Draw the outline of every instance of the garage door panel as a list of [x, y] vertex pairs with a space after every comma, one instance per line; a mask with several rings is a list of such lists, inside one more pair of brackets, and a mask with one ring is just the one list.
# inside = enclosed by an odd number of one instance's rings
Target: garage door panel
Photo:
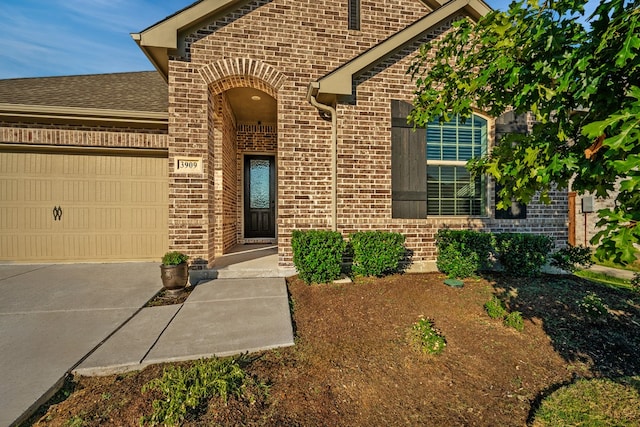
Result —
[[0, 200], [10, 202], [16, 202], [20, 200], [20, 190], [19, 192], [20, 185], [18, 179], [7, 179], [0, 181]]
[[122, 183], [118, 181], [100, 181], [95, 183], [95, 201], [101, 203], [119, 203], [123, 201], [123, 192], [128, 183]]
[[92, 227], [104, 231], [109, 231], [118, 230], [123, 228], [122, 219], [122, 208], [111, 208], [95, 207], [95, 222]]
[[154, 256], [153, 248], [157, 247], [160, 245], [164, 245], [168, 239], [168, 234], [161, 235], [153, 234], [144, 234], [139, 233], [131, 235], [130, 247], [132, 252], [137, 254], [141, 254], [149, 258], [152, 258], [159, 261], [160, 258]]
[[23, 230], [28, 234], [36, 232], [50, 232], [54, 229], [53, 209], [52, 207], [36, 206], [29, 205], [21, 207], [22, 214], [19, 214], [19, 228]]
[[28, 260], [49, 259], [55, 258], [61, 249], [61, 240], [60, 236], [43, 234], [25, 234], [22, 239], [19, 239], [19, 256]]
[[[0, 260], [29, 261], [86, 261], [159, 260], [168, 245], [168, 166], [166, 158], [154, 158], [41, 153], [28, 152], [20, 153], [0, 152]], [[61, 216], [54, 218], [55, 207], [60, 207]]]
[[77, 180], [62, 180], [62, 195], [61, 200], [64, 202], [90, 202], [94, 201], [95, 187], [95, 183]]
[[35, 202], [39, 204], [43, 202], [52, 202], [56, 196], [54, 193], [53, 182], [43, 181], [42, 177], [35, 178], [27, 178], [22, 181], [18, 181], [18, 191], [19, 193], [18, 200], [28, 203], [29, 202]]
[[11, 208], [7, 207], [0, 207], [0, 229], [4, 230], [15, 231], [19, 230], [19, 209], [15, 207]]
[[88, 207], [73, 207], [69, 208], [68, 205], [62, 205], [62, 216], [59, 221], [55, 221], [60, 224], [66, 233], [81, 231], [85, 233], [91, 229], [90, 225], [90, 221], [95, 215], [95, 209], [91, 209]]

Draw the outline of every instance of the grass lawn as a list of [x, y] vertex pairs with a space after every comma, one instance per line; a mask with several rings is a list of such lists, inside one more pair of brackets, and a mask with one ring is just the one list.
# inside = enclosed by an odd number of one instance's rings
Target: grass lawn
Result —
[[[638, 388], [640, 377], [640, 295], [627, 288], [607, 286], [574, 276], [547, 276], [525, 279], [493, 274], [477, 279], [466, 279], [463, 289], [443, 285], [444, 276], [436, 273], [358, 279], [352, 284], [307, 286], [295, 277], [288, 281], [297, 345], [242, 357], [236, 360], [244, 375], [234, 375], [233, 391], [225, 402], [219, 396], [206, 397], [188, 412], [182, 426], [224, 425], [279, 426], [472, 426], [575, 425], [596, 410], [595, 419], [614, 420], [619, 425], [640, 425]], [[166, 366], [156, 365], [139, 372], [98, 378], [78, 377], [71, 379], [59, 397], [26, 425], [57, 426], [139, 425], [141, 417], [152, 415], [154, 400], [171, 400], [158, 389], [141, 393], [144, 384], [161, 377]], [[491, 319], [484, 307], [495, 295], [509, 313], [520, 312], [523, 331], [507, 326], [500, 314]], [[185, 363], [170, 365], [183, 373], [207, 369]], [[557, 419], [552, 417], [563, 411], [578, 418]], [[425, 345], [439, 349], [435, 352], [425, 351]], [[581, 425], [611, 425], [594, 422]], [[169, 393], [179, 393], [174, 385]]]

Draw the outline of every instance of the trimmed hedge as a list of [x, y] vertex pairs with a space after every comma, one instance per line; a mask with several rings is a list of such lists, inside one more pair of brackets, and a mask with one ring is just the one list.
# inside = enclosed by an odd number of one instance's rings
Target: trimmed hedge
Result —
[[470, 230], [460, 230], [440, 229], [436, 235], [436, 246], [438, 250], [437, 265], [438, 269], [452, 278], [462, 278], [469, 277], [478, 272], [492, 267], [491, 257], [493, 253], [503, 267], [506, 273], [516, 276], [531, 276], [539, 273], [545, 264], [553, 246], [553, 242], [550, 237], [543, 235], [520, 233], [497, 233], [481, 232]]
[[469, 277], [481, 270], [491, 268], [491, 262], [490, 258], [493, 248], [493, 235], [489, 233], [470, 230], [461, 230], [439, 229], [436, 235], [436, 246], [438, 250], [437, 266], [440, 271], [446, 274], [451, 278], [462, 278]]
[[378, 231], [368, 231], [364, 232], [356, 232], [350, 236], [350, 243], [353, 250], [353, 260], [352, 273], [356, 275], [367, 276], [375, 276], [380, 277], [389, 274], [398, 273], [401, 269], [401, 262], [405, 256], [406, 250], [404, 245], [405, 241], [405, 236], [399, 233]]
[[553, 242], [550, 237], [543, 235], [519, 233], [499, 233], [495, 235], [495, 246], [498, 260], [503, 267], [506, 273], [517, 276], [532, 276], [538, 274], [547, 261], [547, 258], [553, 247]]
[[307, 231], [293, 230], [292, 237], [293, 261], [301, 279], [307, 284], [314, 283], [327, 283], [339, 278], [341, 274], [341, 267], [342, 257], [346, 244], [342, 236], [339, 232], [320, 230], [305, 230]]

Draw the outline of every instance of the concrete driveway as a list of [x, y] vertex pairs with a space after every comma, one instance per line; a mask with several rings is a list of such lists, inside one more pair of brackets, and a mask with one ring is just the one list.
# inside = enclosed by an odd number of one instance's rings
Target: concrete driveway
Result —
[[101, 343], [139, 311], [142, 306], [161, 288], [160, 271], [157, 263], [124, 263], [120, 264], [59, 264], [37, 265], [0, 264], [0, 426], [9, 426], [31, 409], [47, 400], [68, 371], [75, 367]]

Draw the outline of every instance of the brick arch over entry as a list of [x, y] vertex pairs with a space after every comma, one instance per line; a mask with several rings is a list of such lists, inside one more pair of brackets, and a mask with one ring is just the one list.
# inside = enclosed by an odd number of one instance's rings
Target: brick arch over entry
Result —
[[243, 87], [249, 87], [260, 90], [268, 94], [275, 99], [277, 99], [277, 93], [285, 83], [286, 76], [273, 67], [267, 64], [256, 60], [244, 58], [229, 59], [221, 60], [203, 67], [199, 71], [204, 80], [210, 87], [213, 93], [221, 93], [232, 88]]

